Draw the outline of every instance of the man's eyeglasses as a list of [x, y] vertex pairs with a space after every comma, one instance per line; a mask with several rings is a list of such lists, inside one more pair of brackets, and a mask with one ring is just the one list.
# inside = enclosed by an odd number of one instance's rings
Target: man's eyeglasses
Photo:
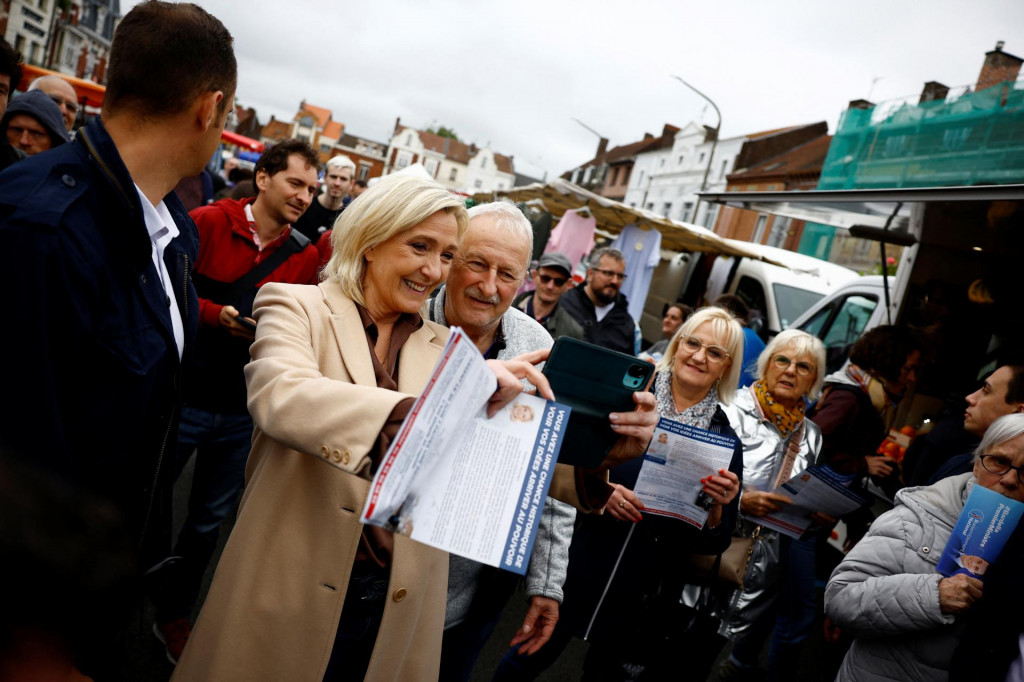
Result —
[[624, 281], [628, 275], [624, 273], [603, 269], [593, 268], [594, 271], [599, 273], [611, 279], [616, 279]]
[[568, 278], [562, 277], [556, 277], [539, 273], [538, 272], [537, 278], [539, 279], [540, 283], [546, 285], [553, 281], [556, 287], [560, 287], [564, 285], [568, 280]]
[[[802, 362], [795, 362], [796, 373], [801, 376], [808, 376], [814, 373], [816, 370], [815, 366], [809, 363], [800, 361]], [[795, 361], [783, 355], [775, 355], [772, 360], [775, 366], [779, 369], [784, 371], [788, 369]]]
[[65, 106], [69, 112], [77, 113], [79, 109], [79, 104], [72, 100], [66, 100], [56, 95], [49, 95], [50, 99], [54, 101], [59, 106]]
[[708, 362], [716, 364], [723, 362], [731, 356], [725, 349], [717, 345], [705, 344], [698, 338], [694, 336], [684, 335], [679, 339], [679, 345], [689, 353], [695, 354], [703, 348], [705, 349], [705, 356]]
[[1001, 455], [990, 455], [986, 454], [980, 456], [981, 463], [983, 468], [990, 473], [1001, 476], [1006, 474], [1011, 470], [1015, 470], [1020, 483], [1024, 484], [1024, 478], [1022, 473], [1024, 466], [1014, 466], [1009, 458]]

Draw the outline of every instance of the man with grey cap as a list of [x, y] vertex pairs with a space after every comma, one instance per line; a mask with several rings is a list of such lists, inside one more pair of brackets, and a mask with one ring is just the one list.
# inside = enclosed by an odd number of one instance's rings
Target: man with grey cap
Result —
[[50, 97], [40, 90], [25, 93], [13, 99], [10, 103], [0, 122], [0, 134], [4, 134], [11, 145], [29, 156], [54, 148], [69, 141], [60, 110]]
[[572, 264], [565, 255], [555, 252], [543, 254], [531, 274], [536, 287], [535, 291], [523, 293], [515, 299], [514, 306], [539, 322], [555, 340], [563, 335], [582, 340], [584, 332], [580, 324], [570, 315], [558, 305], [561, 296], [572, 287]]

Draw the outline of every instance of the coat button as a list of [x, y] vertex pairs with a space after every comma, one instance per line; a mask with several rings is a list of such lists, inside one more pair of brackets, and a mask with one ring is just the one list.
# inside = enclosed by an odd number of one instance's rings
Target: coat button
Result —
[[396, 602], [401, 602], [406, 598], [407, 594], [407, 590], [404, 588], [398, 588], [393, 594], [393, 600]]
[[322, 456], [326, 458], [329, 457], [330, 451], [329, 453], [329, 448], [325, 445], [324, 444], [321, 448], [321, 452]]
[[342, 454], [341, 458], [341, 462], [346, 465], [348, 465], [350, 461], [351, 457], [351, 452], [347, 450]]
[[145, 273], [141, 273], [143, 274], [140, 274], [140, 281], [143, 285], [147, 284], [148, 280], [147, 276]]
[[930, 548], [926, 546], [923, 546], [921, 550], [923, 554], [927, 554], [930, 553]]
[[341, 462], [342, 458], [342, 454], [340, 450], [335, 449], [331, 454], [331, 458], [335, 463]]
[[65, 186], [69, 188], [73, 188], [77, 186], [77, 180], [70, 175], [66, 174], [61, 177], [61, 181]]

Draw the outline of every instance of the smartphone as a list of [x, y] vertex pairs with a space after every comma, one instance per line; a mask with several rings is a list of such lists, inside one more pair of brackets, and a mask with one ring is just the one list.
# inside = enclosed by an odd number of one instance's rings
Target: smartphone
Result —
[[250, 331], [255, 332], [256, 328], [256, 323], [240, 315], [234, 319], [236, 322]]
[[557, 401], [567, 405], [572, 409], [559, 457], [559, 463], [597, 469], [619, 437], [611, 428], [607, 416], [612, 412], [629, 412], [635, 409], [632, 393], [646, 389], [654, 372], [654, 365], [638, 358], [568, 337], [561, 337], [555, 342], [543, 372], [548, 379]]

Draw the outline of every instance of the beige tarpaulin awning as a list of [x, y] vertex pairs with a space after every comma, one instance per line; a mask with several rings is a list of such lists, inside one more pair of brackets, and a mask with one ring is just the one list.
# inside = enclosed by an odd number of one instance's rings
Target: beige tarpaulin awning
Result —
[[706, 228], [668, 219], [646, 210], [629, 207], [619, 202], [600, 196], [560, 178], [544, 184], [538, 183], [506, 190], [474, 194], [473, 199], [479, 203], [492, 201], [498, 198], [506, 198], [518, 202], [540, 200], [547, 211], [557, 220], [568, 210], [587, 208], [596, 220], [598, 231], [617, 236], [628, 224], [635, 224], [642, 229], [657, 229], [662, 235], [661, 248], [673, 251], [704, 252], [745, 257], [778, 265], [782, 264], [764, 257], [752, 250], [726, 240]]

